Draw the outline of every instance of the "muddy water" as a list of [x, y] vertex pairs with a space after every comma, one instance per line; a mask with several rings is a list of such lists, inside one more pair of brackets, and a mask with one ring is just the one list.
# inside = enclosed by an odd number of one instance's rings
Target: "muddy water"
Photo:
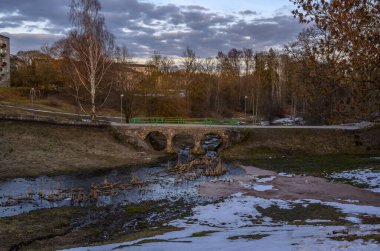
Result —
[[[21, 178], [0, 182], [0, 217], [12, 216], [38, 209], [60, 207], [73, 205], [85, 207], [87, 206], [126, 205], [130, 203], [153, 200], [185, 198], [189, 200], [207, 200], [198, 195], [197, 190], [198, 186], [208, 181], [217, 179], [213, 178], [200, 177], [192, 181], [186, 180], [175, 174], [167, 172], [168, 163], [167, 162], [151, 167], [139, 167], [113, 171], [105, 174], [89, 176], [79, 175], [69, 175], [53, 177], [48, 177], [44, 176], [31, 179], [25, 179]], [[111, 184], [129, 184], [133, 175], [140, 181], [144, 182], [144, 186], [123, 190], [117, 189], [108, 195], [100, 195], [94, 200], [81, 202], [73, 201], [72, 196], [73, 190], [79, 190], [89, 194], [92, 185]], [[243, 170], [230, 164], [225, 164], [228, 173], [218, 178], [223, 179], [242, 174]]]

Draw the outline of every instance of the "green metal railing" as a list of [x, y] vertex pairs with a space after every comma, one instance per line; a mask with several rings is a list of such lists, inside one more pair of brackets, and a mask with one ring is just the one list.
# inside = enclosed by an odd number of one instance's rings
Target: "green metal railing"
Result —
[[239, 125], [239, 121], [234, 119], [226, 119], [204, 118], [191, 118], [171, 117], [140, 117], [136, 118], [131, 118], [128, 123], [135, 124], [185, 124], [206, 125]]

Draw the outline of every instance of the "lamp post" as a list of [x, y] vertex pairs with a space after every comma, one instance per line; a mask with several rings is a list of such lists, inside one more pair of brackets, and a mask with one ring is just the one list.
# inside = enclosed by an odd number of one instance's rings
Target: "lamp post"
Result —
[[124, 94], [122, 94], [120, 95], [121, 101], [121, 123], [123, 123], [123, 100]]
[[247, 116], [247, 102], [248, 96], [245, 96], [245, 119]]
[[36, 92], [34, 88], [35, 87], [31, 88], [29, 96], [30, 96], [32, 104], [33, 116], [35, 115], [34, 104], [34, 103], [36, 96]]

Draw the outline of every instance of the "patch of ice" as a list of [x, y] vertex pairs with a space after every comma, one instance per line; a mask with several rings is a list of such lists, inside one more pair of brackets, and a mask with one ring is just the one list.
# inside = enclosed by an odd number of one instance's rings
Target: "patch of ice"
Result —
[[269, 176], [271, 177], [259, 178], [255, 180], [255, 181], [259, 183], [264, 183], [272, 181], [277, 178], [275, 177], [277, 176]]
[[361, 201], [357, 200], [352, 200], [348, 199], [348, 200], [337, 199], [337, 200], [350, 203], [358, 203]]
[[380, 188], [375, 188], [373, 189], [369, 189], [372, 191], [376, 193], [380, 193]]
[[312, 219], [308, 219], [304, 221], [307, 223], [326, 223], [331, 222], [333, 221], [329, 220], [316, 219], [310, 220]]
[[282, 177], [286, 177], [291, 178], [295, 176], [296, 175], [283, 173], [278, 173], [278, 176]]
[[273, 185], [266, 185], [252, 184], [248, 184], [243, 182], [239, 182], [239, 184], [245, 188], [250, 189], [252, 189], [256, 191], [261, 192], [272, 190], [274, 190], [274, 189]]
[[359, 218], [350, 216], [345, 218], [346, 220], [356, 224], [361, 224], [362, 222], [363, 221]]
[[274, 187], [271, 185], [253, 185], [252, 188], [253, 189], [256, 191], [262, 192], [265, 191], [273, 190]]
[[244, 194], [240, 192], [238, 193], [234, 193], [236, 194], [231, 195], [231, 197], [235, 197], [238, 198], [243, 197]]

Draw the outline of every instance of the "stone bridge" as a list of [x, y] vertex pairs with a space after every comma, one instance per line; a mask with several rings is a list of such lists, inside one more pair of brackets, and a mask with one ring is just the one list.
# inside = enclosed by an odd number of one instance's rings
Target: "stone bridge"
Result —
[[187, 127], [183, 126], [179, 127], [173, 126], [129, 126], [127, 127], [122, 127], [116, 128], [117, 131], [129, 137], [133, 136], [143, 141], [151, 147], [152, 147], [152, 142], [150, 142], [149, 137], [152, 133], [158, 134], [165, 138], [166, 144], [162, 151], [169, 153], [176, 153], [179, 149], [179, 147], [175, 145], [174, 140], [178, 135], [185, 135], [192, 138], [194, 143], [194, 146], [191, 153], [198, 154], [204, 154], [204, 150], [201, 145], [207, 135], [215, 135], [219, 137], [221, 141], [221, 147], [217, 150], [221, 150], [227, 148], [241, 140], [241, 135], [239, 131], [235, 129], [230, 128], [216, 127], [193, 127], [191, 126]]

